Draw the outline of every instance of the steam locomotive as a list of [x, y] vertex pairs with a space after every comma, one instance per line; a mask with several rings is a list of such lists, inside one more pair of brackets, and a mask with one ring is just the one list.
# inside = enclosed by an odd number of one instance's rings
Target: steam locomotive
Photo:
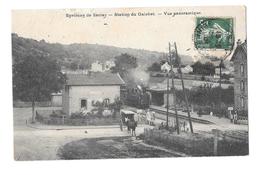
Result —
[[127, 93], [126, 98], [125, 100], [127, 105], [139, 108], [140, 109], [145, 109], [149, 108], [149, 106], [151, 102], [151, 93], [146, 90], [146, 87], [138, 85], [137, 85], [133, 87], [128, 87], [127, 89]]

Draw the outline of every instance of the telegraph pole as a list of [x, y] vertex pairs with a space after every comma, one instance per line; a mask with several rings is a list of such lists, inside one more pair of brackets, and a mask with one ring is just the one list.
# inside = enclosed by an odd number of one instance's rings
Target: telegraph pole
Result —
[[193, 129], [190, 113], [188, 99], [186, 94], [185, 91], [184, 83], [182, 75], [181, 66], [181, 59], [178, 54], [177, 50], [176, 41], [174, 44], [176, 54], [176, 58], [178, 62], [178, 72], [179, 70], [182, 86], [183, 92], [185, 100], [187, 112], [188, 116], [189, 122], [191, 133], [193, 133]]
[[172, 75], [171, 79], [172, 85], [173, 97], [174, 111], [175, 109], [176, 120], [177, 134], [179, 134], [180, 133], [179, 128], [179, 121], [177, 109], [176, 100], [176, 95], [174, 83], [174, 78], [173, 65], [173, 61], [172, 57], [171, 53], [172, 55], [171, 49], [171, 45], [169, 42], [169, 56], [171, 68], [171, 77]]
[[221, 59], [219, 66], [220, 73], [219, 84], [220, 89], [219, 98], [219, 106], [221, 107], [222, 93], [222, 73], [223, 59]]
[[167, 76], [167, 104], [166, 108], [167, 106], [166, 115], [166, 128], [168, 129], [169, 124], [168, 126], [169, 120], [169, 74], [168, 70], [166, 74]]

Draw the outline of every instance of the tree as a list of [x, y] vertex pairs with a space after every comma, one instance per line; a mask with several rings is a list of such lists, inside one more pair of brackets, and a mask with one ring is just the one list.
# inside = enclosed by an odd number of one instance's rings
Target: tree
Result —
[[157, 62], [154, 62], [149, 68], [148, 66], [148, 70], [151, 71], [161, 71], [161, 64]]
[[196, 62], [192, 65], [193, 69], [193, 73], [203, 75], [211, 75], [215, 74], [215, 68], [214, 64], [210, 62], [205, 62], [207, 63], [203, 64], [199, 61]]
[[65, 75], [61, 74], [60, 67], [55, 60], [51, 59], [48, 55], [44, 55], [42, 52], [36, 51], [31, 51], [25, 54], [16, 61], [13, 66], [13, 89], [14, 99], [19, 99], [23, 101], [28, 101], [32, 102], [32, 122], [34, 122], [34, 117], [35, 101], [42, 101], [50, 98], [50, 93], [57, 92], [61, 90], [66, 79]]
[[74, 61], [70, 63], [70, 69], [73, 70], [77, 70], [78, 68], [78, 63]]
[[120, 55], [115, 57], [115, 67], [111, 68], [112, 72], [114, 72], [119, 73], [122, 78], [127, 82], [129, 77], [129, 70], [136, 68], [138, 66], [137, 62], [137, 58], [133, 56], [126, 53]]

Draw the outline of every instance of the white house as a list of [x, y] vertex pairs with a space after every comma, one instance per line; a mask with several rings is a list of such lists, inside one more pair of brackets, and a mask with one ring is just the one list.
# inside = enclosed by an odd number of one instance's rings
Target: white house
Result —
[[169, 72], [171, 69], [171, 67], [168, 62], [166, 62], [162, 65], [161, 66], [161, 70], [164, 72]]
[[84, 109], [84, 111], [90, 111], [94, 108], [93, 104], [98, 101], [102, 102], [106, 100], [111, 103], [115, 101], [113, 100], [118, 97], [120, 98], [120, 90], [121, 86], [125, 84], [125, 83], [121, 78], [119, 74], [96, 72], [97, 73], [81, 74], [67, 74], [67, 81], [62, 94], [62, 102], [63, 110], [66, 114], [68, 116], [73, 113], [81, 111]]
[[91, 64], [91, 71], [94, 72], [103, 72], [104, 71], [103, 66], [103, 64], [98, 61], [94, 62]]
[[183, 69], [182, 67], [182, 73], [186, 73], [187, 74], [193, 72], [193, 69], [190, 65], [186, 65]]

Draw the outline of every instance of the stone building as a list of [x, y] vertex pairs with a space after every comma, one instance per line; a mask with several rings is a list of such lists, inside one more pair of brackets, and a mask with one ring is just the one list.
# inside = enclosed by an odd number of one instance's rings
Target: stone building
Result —
[[231, 59], [231, 60], [234, 64], [234, 107], [239, 111], [247, 111], [248, 107], [248, 92], [247, 65], [247, 42], [241, 43], [240, 39], [237, 43], [237, 46]]
[[121, 97], [121, 88], [125, 83], [121, 78], [119, 74], [96, 72], [97, 73], [81, 74], [67, 74], [67, 81], [65, 85], [64, 89], [62, 93], [62, 102], [63, 110], [66, 114], [68, 116], [73, 113], [82, 111], [82, 110], [90, 112], [91, 110], [95, 108], [94, 105], [97, 101], [102, 102], [106, 101], [106, 103], [113, 103], [115, 99]]

